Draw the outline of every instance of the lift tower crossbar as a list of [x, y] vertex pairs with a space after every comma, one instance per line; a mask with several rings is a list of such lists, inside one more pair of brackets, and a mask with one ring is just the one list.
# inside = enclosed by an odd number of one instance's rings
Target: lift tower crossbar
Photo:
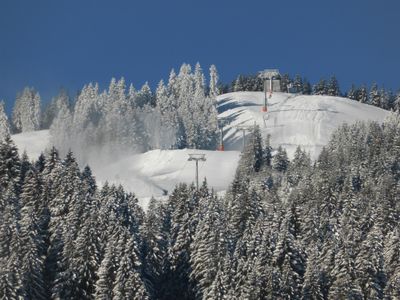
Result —
[[199, 188], [198, 170], [198, 162], [201, 161], [206, 161], [205, 154], [199, 153], [197, 154], [189, 154], [188, 153], [189, 157], [188, 161], [195, 161], [196, 165], [196, 171], [195, 175], [196, 185], [197, 191]]

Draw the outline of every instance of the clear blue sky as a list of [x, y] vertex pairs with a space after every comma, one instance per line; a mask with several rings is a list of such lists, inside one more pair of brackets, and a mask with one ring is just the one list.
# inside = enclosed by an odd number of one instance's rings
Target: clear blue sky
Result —
[[199, 61], [205, 70], [211, 64], [216, 64], [223, 82], [229, 82], [241, 73], [254, 73], [262, 69], [274, 67], [291, 74], [300, 73], [313, 82], [335, 73], [344, 90], [353, 82], [357, 84], [376, 82], [394, 90], [400, 88], [400, 0], [337, 0], [333, 1], [313, 0], [290, 0], [286, 1], [248, 0], [244, 1], [224, 0], [124, 0], [68, 0], [0, 0], [0, 99], [5, 99], [9, 112], [17, 91], [27, 85], [36, 87], [45, 102], [63, 86], [73, 94], [87, 82], [96, 81], [105, 88], [111, 77], [123, 76], [138, 88], [147, 80], [153, 88], [161, 78], [167, 79], [171, 67], [178, 69], [182, 62], [194, 64]]

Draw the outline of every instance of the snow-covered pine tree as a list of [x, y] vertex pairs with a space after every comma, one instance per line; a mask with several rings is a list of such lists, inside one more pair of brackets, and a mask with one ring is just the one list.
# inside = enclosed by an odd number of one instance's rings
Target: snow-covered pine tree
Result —
[[356, 257], [355, 264], [357, 275], [357, 280], [362, 290], [365, 299], [383, 299], [384, 293], [384, 289], [386, 282], [386, 278], [384, 270], [383, 241], [383, 234], [381, 230], [378, 226], [373, 226], [366, 238], [362, 243], [360, 247], [360, 251]]
[[302, 93], [305, 95], [311, 95], [312, 91], [311, 85], [309, 81], [305, 78], [303, 80], [303, 86]]
[[44, 242], [40, 226], [40, 218], [42, 203], [41, 195], [42, 189], [40, 180], [37, 174], [32, 171], [28, 171], [24, 183], [20, 197], [21, 207], [21, 219], [20, 223], [21, 231], [21, 239], [22, 271], [21, 269], [23, 288], [28, 299], [47, 299], [45, 280], [44, 279], [44, 259], [42, 255], [45, 248]]
[[270, 140], [271, 138], [270, 134], [268, 134], [266, 139], [265, 140], [263, 152], [263, 164], [269, 167], [271, 166], [272, 158], [272, 148], [270, 144]]
[[15, 132], [25, 132], [39, 130], [40, 128], [40, 97], [39, 93], [32, 88], [27, 87], [21, 92], [23, 93], [18, 94], [14, 106], [12, 119]]
[[304, 277], [304, 282], [302, 288], [302, 299], [325, 299], [320, 284], [322, 275], [321, 272], [321, 267], [319, 263], [320, 250], [319, 250], [317, 245], [311, 245], [307, 254], [307, 263], [305, 272]]
[[289, 166], [288, 171], [287, 178], [288, 176], [288, 181], [292, 186], [296, 186], [300, 181], [301, 179], [305, 177], [309, 174], [311, 173], [311, 158], [305, 152], [301, 150], [300, 146], [298, 146], [295, 152], [294, 157]]
[[235, 81], [234, 85], [233, 86], [233, 91], [236, 92], [240, 91], [244, 91], [244, 88], [243, 83], [244, 79], [242, 75], [239, 75]]
[[198, 204], [198, 200], [194, 193], [194, 186], [188, 188], [186, 184], [181, 184], [175, 188], [169, 199], [169, 204], [172, 209], [170, 238], [169, 259], [171, 270], [168, 283], [168, 292], [175, 297], [181, 299], [193, 299], [193, 292], [190, 288], [190, 283], [189, 279], [190, 271], [190, 260], [191, 254], [190, 247], [195, 231], [195, 225], [194, 210]]
[[155, 97], [154, 97], [149, 85], [148, 82], [145, 82], [145, 83], [138, 92], [136, 96], [136, 105], [134, 106], [141, 107], [142, 107], [146, 105], [155, 106]]
[[144, 273], [149, 279], [152, 284], [152, 293], [156, 299], [161, 297], [164, 286], [165, 278], [168, 268], [168, 231], [169, 231], [165, 207], [161, 202], [152, 197], [149, 204], [141, 232], [143, 239], [144, 267]]
[[209, 96], [213, 99], [215, 99], [219, 94], [218, 86], [218, 82], [219, 78], [216, 66], [215, 65], [211, 65], [210, 68], [210, 81], [209, 90], [210, 88]]
[[4, 139], [6, 136], [10, 135], [10, 126], [7, 115], [6, 115], [4, 107], [4, 101], [0, 101], [0, 141]]
[[378, 89], [378, 87], [376, 83], [374, 83], [371, 87], [369, 94], [369, 102], [370, 104], [375, 106], [380, 107], [381, 103], [381, 95]]
[[201, 67], [199, 62], [197, 62], [195, 66], [195, 70], [193, 75], [194, 79], [194, 94], [196, 98], [205, 97], [206, 93], [205, 88], [205, 79], [202, 68]]
[[400, 91], [398, 91], [395, 98], [394, 103], [394, 111], [396, 111], [396, 112], [400, 113]]
[[196, 230], [191, 247], [192, 254], [190, 258], [191, 269], [190, 278], [194, 285], [195, 294], [198, 299], [203, 299], [208, 292], [213, 282], [216, 278], [219, 266], [226, 253], [227, 249], [225, 226], [226, 226], [224, 213], [220, 201], [215, 195], [212, 194], [200, 200], [205, 207], [206, 211], [203, 213]]
[[304, 249], [301, 244], [300, 238], [301, 238], [299, 214], [298, 208], [295, 201], [291, 201], [287, 203], [286, 212], [279, 231], [276, 247], [273, 254], [274, 264], [275, 270], [280, 274], [279, 293], [282, 296], [295, 299], [296, 295], [300, 295], [306, 265]]
[[318, 83], [313, 86], [313, 94], [316, 95], [327, 95], [328, 91], [327, 84], [325, 79], [321, 79]]
[[4, 138], [4, 140], [0, 142], [0, 187], [4, 188], [11, 187], [18, 191], [20, 187], [21, 164], [20, 159], [17, 148], [9, 135]]
[[347, 94], [347, 98], [348, 98], [352, 100], [357, 100], [358, 98], [359, 90], [356, 88], [354, 84], [352, 84], [350, 89]]
[[138, 254], [138, 246], [135, 241], [126, 228], [121, 227], [119, 230], [119, 237], [117, 245], [117, 253], [118, 267], [115, 273], [115, 280], [113, 290], [113, 292], [115, 299], [121, 299], [144, 300], [148, 299], [148, 296], [146, 288], [140, 276], [139, 272], [141, 265]]
[[286, 94], [289, 90], [288, 86], [292, 83], [292, 79], [290, 78], [289, 74], [286, 73], [282, 75], [281, 80], [281, 90], [282, 92], [286, 92]]
[[[75, 246], [69, 258], [69, 267], [77, 279], [73, 293], [73, 297], [77, 299], [92, 299], [95, 291], [95, 283], [97, 279], [96, 272], [98, 271], [100, 264], [100, 250], [99, 235], [100, 233], [97, 227], [98, 221], [98, 210], [94, 202], [94, 199], [86, 199], [85, 201], [84, 211], [81, 217], [83, 221], [74, 241]], [[86, 197], [92, 197], [89, 193]]]
[[174, 69], [173, 68], [170, 72], [167, 86], [168, 92], [169, 95], [176, 99], [179, 97], [178, 91], [177, 80], [177, 75]]
[[114, 282], [116, 274], [116, 269], [117, 269], [115, 253], [116, 244], [117, 240], [115, 240], [116, 236], [114, 235], [110, 235], [109, 240], [105, 249], [105, 254], [97, 273], [97, 280], [95, 286], [95, 291], [94, 295], [95, 299], [106, 300], [113, 299], [114, 295], [113, 292]]
[[327, 95], [332, 96], [340, 96], [340, 93], [339, 84], [335, 76], [333, 75], [330, 79], [327, 85]]
[[302, 93], [303, 91], [303, 81], [300, 75], [297, 74], [294, 78], [293, 83], [293, 88], [294, 88], [296, 93]]
[[62, 89], [57, 96], [52, 99], [46, 106], [42, 114], [42, 120], [41, 124], [43, 129], [48, 129], [52, 125], [53, 121], [57, 116], [61, 110], [61, 109], [65, 107], [69, 109], [70, 107], [70, 99], [68, 93], [63, 89]]
[[64, 102], [59, 102], [58, 110], [55, 117], [52, 121], [50, 128], [50, 138], [51, 144], [55, 146], [63, 151], [67, 151], [67, 149], [71, 147], [71, 139], [73, 135], [71, 131], [73, 127], [73, 118], [71, 113], [67, 105], [64, 105]]
[[392, 231], [388, 233], [385, 239], [384, 250], [384, 260], [386, 271], [387, 279], [386, 286], [384, 291], [387, 298], [390, 299], [390, 298], [395, 299], [400, 297], [400, 249], [398, 246], [400, 242], [400, 227], [396, 226]]
[[276, 170], [281, 172], [285, 172], [287, 169], [289, 165], [289, 160], [287, 156], [286, 150], [280, 146], [279, 146], [276, 153], [275, 154], [272, 159], [272, 167]]
[[19, 238], [19, 233], [17, 220], [19, 215], [17, 198], [16, 195], [11, 183], [5, 187], [0, 186], [0, 267], [0, 299], [22, 299], [25, 295], [21, 277], [22, 259], [20, 252], [21, 250], [21, 244]]
[[355, 99], [361, 103], [367, 103], [368, 101], [368, 94], [367, 89], [363, 84], [359, 90], [357, 97], [357, 99]]
[[237, 171], [241, 173], [241, 176], [251, 176], [255, 172], [259, 172], [262, 166], [263, 162], [263, 145], [260, 128], [257, 124], [252, 130], [249, 140], [247, 143], [242, 156], [240, 160], [239, 165]]
[[380, 96], [381, 94], [380, 108], [382, 108], [388, 110], [391, 108], [391, 92], [389, 91], [384, 90], [386, 89], [381, 88], [379, 92]]

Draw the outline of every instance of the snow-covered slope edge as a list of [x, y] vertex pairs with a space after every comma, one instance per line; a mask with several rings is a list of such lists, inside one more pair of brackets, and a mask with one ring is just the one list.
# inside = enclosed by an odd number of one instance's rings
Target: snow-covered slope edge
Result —
[[[199, 178], [201, 182], [206, 177], [210, 187], [211, 187], [217, 192], [226, 190], [233, 178], [239, 158], [241, 152], [235, 151], [228, 151], [224, 152], [200, 150], [182, 149], [184, 150], [153, 150], [145, 153], [128, 155], [110, 163], [89, 163], [97, 180], [100, 185], [107, 181], [111, 183], [122, 184], [126, 190], [135, 193], [140, 200], [142, 205], [146, 207], [148, 198], [152, 196], [158, 197], [163, 195], [165, 191], [171, 192], [175, 185], [181, 182], [190, 183], [194, 182], [195, 174], [195, 163], [188, 161], [188, 153], [204, 153], [207, 161], [199, 163]], [[37, 159], [41, 152], [48, 148], [50, 136], [48, 130], [23, 133], [14, 135], [13, 138], [20, 152], [26, 151], [30, 159]]]
[[346, 98], [325, 96], [311, 96], [280, 93], [274, 93], [268, 101], [268, 113], [260, 111], [265, 97], [263, 92], [236, 92], [220, 95], [218, 100], [219, 117], [227, 119], [230, 123], [225, 127], [226, 149], [231, 150], [240, 150], [242, 146], [242, 132], [235, 126], [259, 124], [264, 136], [270, 133], [272, 146], [276, 147], [282, 145], [291, 157], [298, 145], [310, 153], [315, 160], [323, 146], [327, 144], [333, 131], [345, 122], [350, 124], [359, 121], [375, 121], [382, 122], [390, 112], [370, 105], [360, 103]]

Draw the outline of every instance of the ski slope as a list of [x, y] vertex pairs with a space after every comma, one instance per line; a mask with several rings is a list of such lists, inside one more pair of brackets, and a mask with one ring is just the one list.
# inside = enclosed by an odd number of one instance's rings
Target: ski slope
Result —
[[[311, 157], [315, 159], [323, 146], [327, 144], [333, 131], [344, 122], [351, 124], [359, 120], [372, 120], [381, 122], [390, 112], [368, 105], [359, 103], [345, 98], [322, 96], [308, 96], [279, 93], [275, 93], [268, 101], [268, 113], [260, 111], [265, 95], [261, 92], [237, 92], [220, 95], [217, 100], [220, 118], [225, 118], [229, 123], [225, 128], [225, 152], [182, 149], [184, 150], [153, 150], [145, 153], [128, 155], [108, 163], [90, 163], [94, 174], [100, 185], [107, 181], [116, 184], [122, 184], [126, 190], [133, 192], [138, 196], [144, 208], [151, 196], [162, 197], [165, 191], [171, 192], [175, 185], [180, 182], [193, 183], [195, 175], [195, 163], [187, 160], [189, 153], [206, 153], [207, 162], [199, 162], [199, 177], [201, 181], [206, 176], [209, 185], [218, 192], [222, 192], [227, 189], [233, 178], [239, 160], [243, 142], [242, 133], [236, 126], [241, 125], [259, 125], [264, 136], [271, 134], [271, 143], [274, 148], [280, 145], [286, 148], [290, 158], [298, 145], [310, 153]], [[25, 150], [31, 159], [36, 159], [44, 149], [49, 147], [50, 134], [47, 130], [15, 134], [13, 138], [21, 153]]]
[[259, 125], [263, 136], [271, 135], [271, 143], [273, 147], [283, 146], [287, 150], [289, 157], [293, 157], [294, 152], [298, 145], [308, 152], [312, 158], [316, 159], [323, 146], [327, 144], [333, 131], [345, 122], [349, 124], [359, 121], [376, 121], [381, 122], [389, 113], [388, 111], [372, 106], [341, 97], [298, 95], [283, 93], [275, 93], [268, 100], [268, 113], [261, 111], [264, 98], [264, 92], [237, 92], [220, 95], [218, 99], [219, 118], [225, 118], [229, 123], [225, 128], [225, 150], [242, 150], [243, 134], [236, 126], [251, 126], [255, 124]]
[[[123, 185], [126, 191], [135, 193], [143, 207], [147, 207], [148, 201], [152, 196], [157, 197], [163, 197], [166, 190], [169, 194], [178, 183], [183, 182], [190, 184], [194, 182], [195, 174], [195, 163], [188, 160], [189, 154], [198, 153], [202, 153], [206, 154], [206, 162], [199, 162], [199, 179], [200, 184], [204, 178], [207, 178], [208, 184], [217, 192], [221, 192], [225, 191], [233, 179], [240, 156], [240, 151], [226, 151], [224, 152], [188, 149], [181, 150], [153, 150], [145, 153], [128, 155], [110, 163], [101, 164], [98, 162], [92, 164], [89, 162], [97, 181], [100, 186], [106, 182]], [[30, 132], [13, 135], [13, 138], [20, 152], [26, 151], [31, 160], [36, 159], [49, 145], [50, 136], [48, 130], [42, 130], [43, 131]]]

